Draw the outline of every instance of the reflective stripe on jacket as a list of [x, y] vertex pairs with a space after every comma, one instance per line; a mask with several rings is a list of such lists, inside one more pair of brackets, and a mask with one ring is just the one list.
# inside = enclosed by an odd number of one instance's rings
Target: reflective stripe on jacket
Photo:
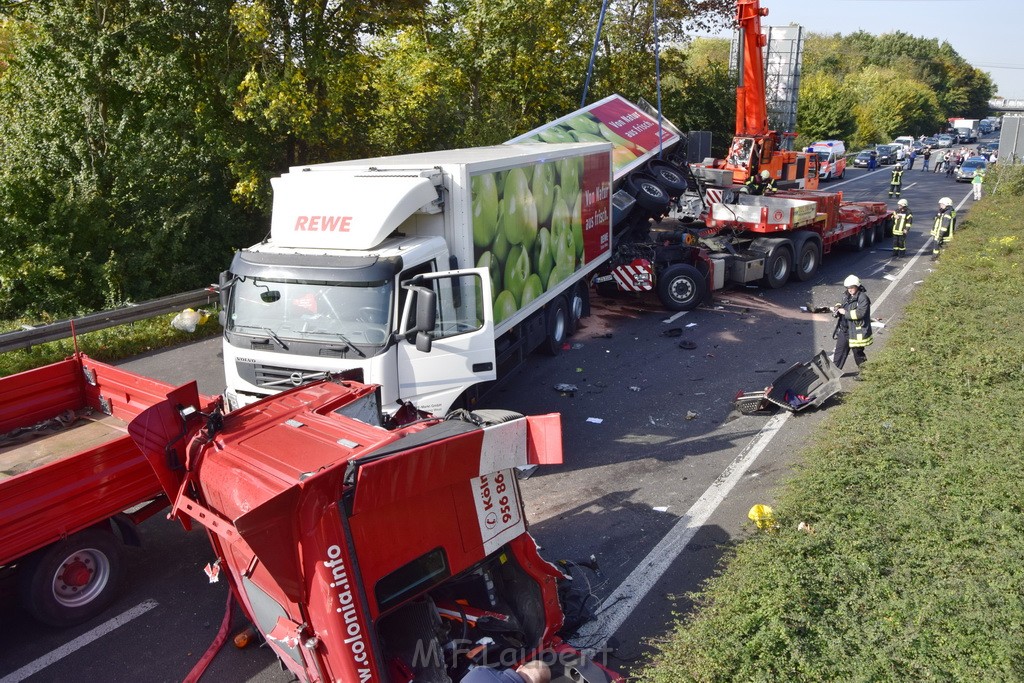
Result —
[[903, 171], [902, 167], [897, 166], [892, 169], [892, 176], [891, 183], [895, 185], [901, 184], [901, 182]]

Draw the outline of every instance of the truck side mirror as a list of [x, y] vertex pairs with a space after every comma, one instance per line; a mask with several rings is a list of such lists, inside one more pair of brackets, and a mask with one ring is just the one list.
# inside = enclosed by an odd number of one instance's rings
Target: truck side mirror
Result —
[[420, 287], [415, 287], [416, 295], [416, 306], [415, 325], [413, 329], [416, 333], [416, 349], [422, 353], [429, 353], [432, 346], [432, 338], [431, 333], [436, 325], [436, 293], [431, 289]]
[[219, 306], [222, 311], [226, 311], [230, 289], [233, 279], [230, 271], [223, 271], [219, 274], [218, 285]]

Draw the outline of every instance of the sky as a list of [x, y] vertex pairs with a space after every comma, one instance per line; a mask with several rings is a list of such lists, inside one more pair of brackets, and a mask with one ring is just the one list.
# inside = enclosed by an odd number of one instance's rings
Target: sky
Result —
[[947, 42], [969, 63], [990, 75], [997, 87], [997, 96], [1024, 100], [1024, 0], [761, 0], [761, 6], [769, 9], [769, 15], [762, 18], [762, 26], [785, 26], [791, 23], [799, 24], [808, 32], [849, 34], [859, 30], [878, 35], [896, 31]]

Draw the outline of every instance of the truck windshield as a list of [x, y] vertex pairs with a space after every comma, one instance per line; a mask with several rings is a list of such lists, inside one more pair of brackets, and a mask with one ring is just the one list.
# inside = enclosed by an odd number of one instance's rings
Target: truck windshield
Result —
[[232, 287], [227, 325], [229, 331], [264, 336], [276, 336], [285, 340], [340, 342], [353, 345], [383, 345], [389, 337], [392, 287], [389, 282], [339, 283], [265, 280], [245, 277], [236, 281]]

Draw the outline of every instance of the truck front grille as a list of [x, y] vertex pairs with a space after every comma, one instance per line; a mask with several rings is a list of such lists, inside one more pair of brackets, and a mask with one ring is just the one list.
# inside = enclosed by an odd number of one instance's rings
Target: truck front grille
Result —
[[[318, 371], [292, 368], [288, 367], [248, 363], [237, 363], [236, 367], [240, 378], [249, 383], [261, 388], [276, 390], [283, 390], [324, 378], [324, 372]], [[361, 382], [363, 378], [363, 373], [361, 369], [352, 369], [337, 374], [342, 378]]]

